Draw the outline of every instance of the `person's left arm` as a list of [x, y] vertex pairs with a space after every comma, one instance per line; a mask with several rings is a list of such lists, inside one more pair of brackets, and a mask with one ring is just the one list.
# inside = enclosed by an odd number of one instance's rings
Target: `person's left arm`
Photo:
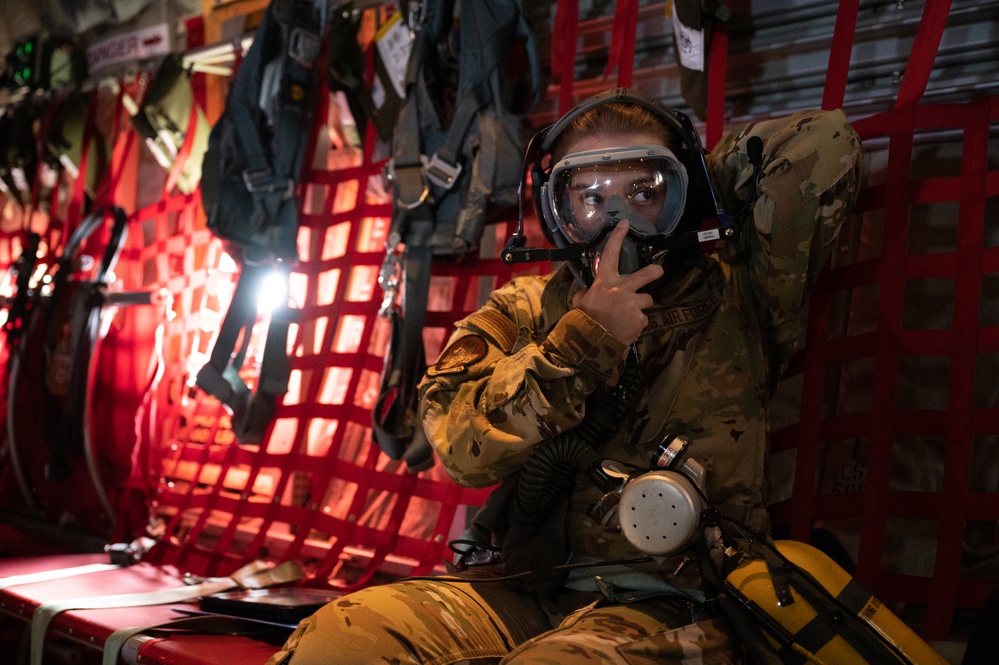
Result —
[[[737, 214], [750, 206], [741, 222], [740, 238], [721, 255], [735, 267], [747, 261], [758, 316], [763, 326], [774, 381], [784, 371], [798, 339], [810, 292], [835, 243], [841, 227], [852, 210], [856, 198], [862, 162], [860, 140], [841, 111], [802, 111], [784, 118], [751, 123], [724, 136], [708, 157], [708, 165], [726, 209]], [[747, 148], [752, 135], [762, 140], [762, 161], [757, 172], [751, 164]]]

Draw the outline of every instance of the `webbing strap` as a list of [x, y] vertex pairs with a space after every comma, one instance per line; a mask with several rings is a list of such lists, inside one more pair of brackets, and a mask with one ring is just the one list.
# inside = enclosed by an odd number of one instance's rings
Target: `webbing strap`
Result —
[[859, 615], [870, 602], [872, 598], [871, 594], [865, 589], [855, 579], [851, 577], [848, 583], [836, 596], [836, 600], [854, 614]]
[[178, 151], [169, 173], [164, 187], [163, 196], [167, 198], [173, 190], [190, 157], [197, 133], [198, 112], [199, 108], [197, 102], [192, 99], [191, 108], [188, 119], [187, 130], [184, 135], [184, 140]]
[[420, 109], [418, 87], [427, 85], [422, 81], [425, 58], [435, 47], [441, 21], [438, 15], [444, 11], [439, 1], [425, 4], [425, 9], [428, 13], [420, 30], [416, 33], [406, 70], [406, 97], [399, 112], [394, 130], [391, 169], [394, 180], [393, 186], [396, 212], [392, 222], [392, 229], [400, 241], [406, 236], [408, 219], [425, 204], [429, 191], [425, 181], [421, 157], [420, 124]]
[[579, 17], [579, 0], [558, 0], [554, 28], [551, 35], [552, 73], [559, 85], [559, 97], [558, 112], [561, 117], [574, 107], [573, 93]]
[[[296, 179], [299, 175], [304, 145], [303, 123], [310, 111], [306, 106], [310, 99], [305, 93], [312, 85], [311, 79], [318, 53], [319, 32], [326, 26], [317, 26], [313, 16], [314, 0], [289, 0], [284, 8], [287, 23], [285, 40], [286, 46], [283, 63], [279, 110], [272, 145], [278, 146], [274, 153], [275, 176]], [[305, 52], [298, 51], [295, 47], [301, 47]]]
[[[857, 561], [857, 577], [862, 580], [875, 580], [879, 576], [889, 514], [897, 387], [900, 364], [899, 341], [902, 337], [901, 323], [908, 259], [907, 228], [885, 229], [882, 259], [878, 271], [880, 299], [875, 360], [878, 371], [873, 390], [870, 444], [871, 452], [867, 472], [860, 546]], [[890, 138], [885, 195], [884, 218], [907, 224], [912, 197], [910, 184], [913, 152], [913, 140], [919, 112], [917, 104], [925, 89], [950, 7], [950, 0], [929, 0], [925, 7], [894, 110], [890, 115]], [[931, 607], [934, 616], [927, 620], [931, 631], [951, 622]], [[957, 567], [942, 576], [948, 580], [957, 579]], [[944, 530], [952, 531], [942, 522], [940, 537]], [[955, 449], [964, 450], [963, 446], [950, 446]]]
[[[86, 112], [81, 139], [81, 149], [76, 179], [73, 183], [72, 190], [67, 207], [65, 222], [65, 228], [70, 229], [80, 221], [83, 209], [83, 203], [86, 193], [86, 188], [90, 147], [94, 135], [96, 131], [95, 118], [99, 95], [95, 93], [91, 94]], [[49, 225], [50, 231], [54, 225]], [[58, 192], [58, 187], [54, 188]]]
[[840, 108], [843, 104], [848, 77], [851, 53], [855, 35], [859, 6], [859, 0], [840, 0], [830, 52], [822, 103], [822, 109], [829, 110]]
[[895, 424], [894, 414], [900, 365], [899, 343], [901, 328], [906, 256], [906, 224], [909, 212], [909, 196], [915, 117], [915, 107], [906, 107], [895, 112], [892, 117], [886, 184], [884, 218], [895, 222], [891, 229], [886, 225], [882, 258], [877, 270], [880, 293], [877, 325], [878, 337], [875, 349], [875, 361], [878, 371], [874, 381], [871, 410], [870, 458], [866, 476], [861, 541], [857, 562], [857, 577], [862, 580], [875, 580], [880, 570], [885, 537]]
[[708, 59], [708, 84], [706, 114], [705, 143], [709, 148], [714, 146], [720, 139], [725, 125], [725, 97], [727, 76], [728, 26], [727, 21], [719, 20], [712, 20], [712, 26], [713, 30]]
[[231, 578], [216, 578], [199, 584], [149, 592], [88, 597], [55, 601], [39, 605], [33, 614], [31, 626], [29, 665], [43, 665], [43, 647], [48, 626], [59, 613], [72, 610], [117, 608], [180, 603], [200, 597], [238, 587], [238, 583]]
[[253, 74], [263, 69], [264, 50], [268, 41], [274, 39], [272, 32], [279, 29], [274, 14], [279, 3], [275, 1], [269, 4], [260, 23], [255, 32], [253, 41], [241, 61], [231, 82], [224, 113], [230, 117], [234, 126], [248, 128], [240, 136], [240, 146], [247, 161], [247, 171], [254, 172], [268, 171], [270, 166], [264, 147], [257, 132], [252, 130], [258, 125], [252, 109], [259, 108], [259, 95], [255, 94], [255, 84]]
[[425, 324], [432, 266], [432, 249], [425, 245], [415, 244], [406, 248], [404, 298], [401, 316], [394, 314], [390, 351], [386, 358], [381, 394], [375, 408], [373, 423], [374, 436], [385, 452], [394, 459], [404, 458], [413, 470], [419, 470], [423, 464], [432, 460], [430, 448], [421, 426], [409, 422], [412, 416], [410, 409], [414, 402], [416, 387], [426, 366], [422, 332]]
[[[818, 616], [800, 629], [794, 639], [812, 653], [816, 653], [837, 634], [843, 638], [860, 656], [867, 663], [890, 663], [911, 665], [898, 648], [888, 641], [883, 641], [878, 632], [856, 614], [839, 615], [824, 613], [821, 609], [828, 607], [831, 599], [829, 592], [803, 569], [797, 569], [797, 574], [793, 578], [793, 586], [800, 595], [803, 601], [818, 612]], [[851, 589], [850, 593], [855, 596], [857, 589]]]
[[[98, 190], [94, 196], [95, 203], [111, 205], [121, 199], [117, 190], [124, 174], [131, 165], [130, 158], [133, 154], [133, 149], [137, 144], [137, 133], [133, 131], [119, 131], [117, 126], [114, 130], [116, 138], [112, 151], [110, 163], [108, 170], [108, 175], [101, 180]], [[115, 108], [119, 111], [123, 105], [121, 101], [124, 93], [122, 89], [119, 95], [119, 99]], [[121, 114], [116, 112], [115, 119], [116, 125], [118, 124]]]
[[637, 22], [638, 10], [638, 0], [619, 0], [616, 4], [612, 32], [612, 37], [608, 61], [605, 71], [605, 78], [609, 77], [612, 71], [616, 68], [618, 72], [617, 81], [617, 87], [631, 87], [632, 83]]
[[[266, 271], [262, 266], [243, 264], [231, 301], [217, 335], [209, 361], [198, 373], [196, 381], [199, 388], [212, 395], [235, 411], [247, 397], [249, 389], [238, 374], [244, 359], [251, 331], [258, 314], [257, 301]], [[242, 332], [241, 348], [235, 349]]]
[[134, 648], [134, 653], [125, 648], [133, 637], [151, 631], [173, 631], [196, 632], [208, 635], [249, 635], [274, 631], [279, 627], [273, 623], [233, 616], [209, 614], [182, 617], [169, 621], [147, 626], [125, 628], [114, 632], [105, 639], [101, 665], [116, 665], [119, 661], [119, 657], [127, 663], [137, 663], [139, 645]]
[[261, 442], [272, 420], [278, 400], [287, 392], [290, 375], [290, 362], [287, 350], [287, 339], [293, 311], [285, 306], [274, 311], [268, 324], [263, 354], [261, 358], [258, 381], [254, 391], [239, 418], [233, 419], [233, 431], [243, 444], [256, 444]]
[[933, 599], [927, 618], [930, 628], [944, 635], [961, 595], [955, 580], [960, 579], [965, 552], [961, 546], [966, 537], [965, 531], [970, 501], [971, 452], [976, 416], [983, 409], [975, 409], [976, 368], [981, 350], [979, 315], [985, 269], [984, 249], [985, 243], [986, 198], [997, 194], [989, 191], [989, 158], [990, 124], [995, 121], [995, 102], [980, 100], [965, 107], [959, 199], [955, 277], [955, 286], [946, 425], [944, 443], [944, 475], [940, 495], [941, 504], [948, 507], [939, 520], [938, 538], [946, 547], [938, 546], [934, 572], [930, 582], [929, 597]]
[[809, 653], [816, 654], [819, 652], [834, 638], [839, 635], [839, 631], [832, 628], [826, 619], [822, 614], [818, 614], [798, 629], [794, 636], [795, 642], [802, 647]]
[[438, 159], [431, 159], [426, 170], [428, 179], [447, 190], [455, 184], [457, 173], [449, 174], [444, 178], [438, 177], [433, 168], [440, 159], [453, 170], [459, 166], [458, 156], [460, 152], [466, 136], [483, 104], [483, 100], [476, 93], [474, 89], [461, 90], [461, 96], [456, 102], [455, 112], [450, 125], [444, 142], [433, 155]]
[[925, 91], [951, 6], [951, 0], [927, 0], [919, 25], [896, 102], [895, 110], [918, 103]]
[[[996, 99], [977, 100], [967, 104], [921, 105], [952, 2], [948, 0], [927, 0], [893, 110], [853, 122], [862, 139], [888, 138], [884, 183], [871, 185], [861, 192], [856, 211], [865, 215], [873, 211], [886, 221], [879, 259], [845, 266], [822, 276], [810, 302], [800, 421], [793, 438], [810, 444], [796, 446], [795, 481], [789, 506], [792, 538], [804, 539], [817, 520], [862, 516], [856, 576], [879, 596], [909, 599], [927, 605], [924, 637], [949, 635], [954, 608], [961, 602], [975, 602], [967, 592], [981, 587], [961, 577], [966, 524], [976, 510], [986, 520], [995, 518], [982, 501], [969, 501], [971, 450], [976, 437], [994, 434], [994, 419], [987, 424], [975, 399], [975, 365], [984, 349], [980, 317], [982, 275], [991, 272], [983, 237], [990, 181], [988, 159], [990, 123], [996, 122]], [[933, 519], [937, 529], [933, 574], [917, 589], [908, 575], [888, 573], [882, 566], [891, 523], [914, 517]], [[868, 438], [869, 444], [863, 492], [852, 496], [837, 494], [816, 497], [815, 475], [821, 464], [821, 442]], [[942, 439], [942, 483], [936, 492], [900, 492], [892, 487], [893, 460], [899, 453], [899, 435], [915, 434]], [[902, 356], [937, 356], [948, 361], [946, 410], [937, 411], [906, 409], [897, 400]], [[877, 371], [873, 377], [870, 413], [828, 417], [821, 414], [826, 373], [860, 358], [870, 358]], [[903, 329], [907, 285], [915, 280], [944, 278], [954, 283], [954, 304], [950, 330]], [[876, 333], [829, 339], [831, 295], [871, 284], [878, 288]], [[840, 1], [822, 104], [826, 110], [842, 106], [857, 23], [858, 0]], [[916, 207], [941, 202], [956, 204], [956, 250], [929, 254], [913, 253], [907, 237]], [[914, 134], [940, 129], [962, 132], [960, 175], [928, 177], [913, 173]]]
[[414, 362], [408, 367], [403, 367], [405, 384], [408, 390], [415, 389], [415, 385], [423, 371], [422, 332], [426, 318], [432, 263], [432, 250], [428, 247], [414, 246], [406, 249], [405, 266], [405, 287], [406, 296], [403, 302], [402, 314], [407, 330], [411, 331], [405, 339], [403, 357], [409, 359], [420, 358], [419, 362]]
[[119, 564], [96, 563], [50, 570], [12, 576], [0, 579], [0, 590], [19, 585], [31, 584], [63, 579], [96, 572], [100, 572], [120, 568]]
[[48, 626], [59, 613], [72, 610], [122, 608], [180, 603], [204, 596], [240, 587], [255, 589], [300, 579], [305, 575], [300, 565], [295, 562], [287, 561], [272, 567], [264, 561], [254, 561], [245, 565], [228, 577], [209, 578], [198, 584], [146, 592], [76, 598], [43, 603], [36, 608], [32, 618], [30, 644], [30, 665], [42, 665], [43, 647]]

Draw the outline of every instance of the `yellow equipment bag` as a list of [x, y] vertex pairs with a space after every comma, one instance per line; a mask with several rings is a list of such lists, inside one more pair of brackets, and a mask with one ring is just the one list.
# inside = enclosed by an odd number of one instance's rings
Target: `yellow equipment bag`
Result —
[[800, 542], [779, 539], [771, 547], [765, 544], [730, 552], [724, 568], [723, 591], [749, 612], [784, 663], [811, 663], [829, 665], [897, 665], [947, 665], [947, 662], [876, 598], [866, 591], [844, 570], [820, 550]]

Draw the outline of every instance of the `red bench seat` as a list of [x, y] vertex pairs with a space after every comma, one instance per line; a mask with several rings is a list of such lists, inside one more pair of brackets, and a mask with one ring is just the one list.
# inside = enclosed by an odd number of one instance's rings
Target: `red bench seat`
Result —
[[[18, 584], [0, 590], [0, 622], [5, 632], [21, 631], [22, 659], [26, 658], [32, 619], [38, 606], [54, 601], [101, 596], [159, 591], [185, 586], [175, 568], [139, 562], [134, 565], [47, 581]], [[106, 639], [119, 629], [159, 625], [198, 611], [198, 600], [190, 602], [116, 608], [67, 610], [56, 615], [47, 629], [45, 663], [71, 662], [100, 663]], [[204, 634], [196, 631], [163, 633], [159, 631], [131, 638], [118, 661], [134, 664], [208, 665], [225, 662], [244, 663], [263, 663], [277, 650], [290, 629], [279, 628], [258, 638], [241, 635]], [[107, 554], [73, 554], [23, 558], [0, 559], [0, 585], [9, 577], [109, 562]]]

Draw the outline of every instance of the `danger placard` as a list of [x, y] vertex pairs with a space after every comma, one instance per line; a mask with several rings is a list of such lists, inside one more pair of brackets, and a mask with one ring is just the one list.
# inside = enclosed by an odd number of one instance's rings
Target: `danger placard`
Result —
[[167, 22], [112, 37], [91, 45], [87, 50], [88, 70], [94, 72], [106, 67], [129, 61], [142, 60], [168, 54], [170, 50], [169, 28]]

